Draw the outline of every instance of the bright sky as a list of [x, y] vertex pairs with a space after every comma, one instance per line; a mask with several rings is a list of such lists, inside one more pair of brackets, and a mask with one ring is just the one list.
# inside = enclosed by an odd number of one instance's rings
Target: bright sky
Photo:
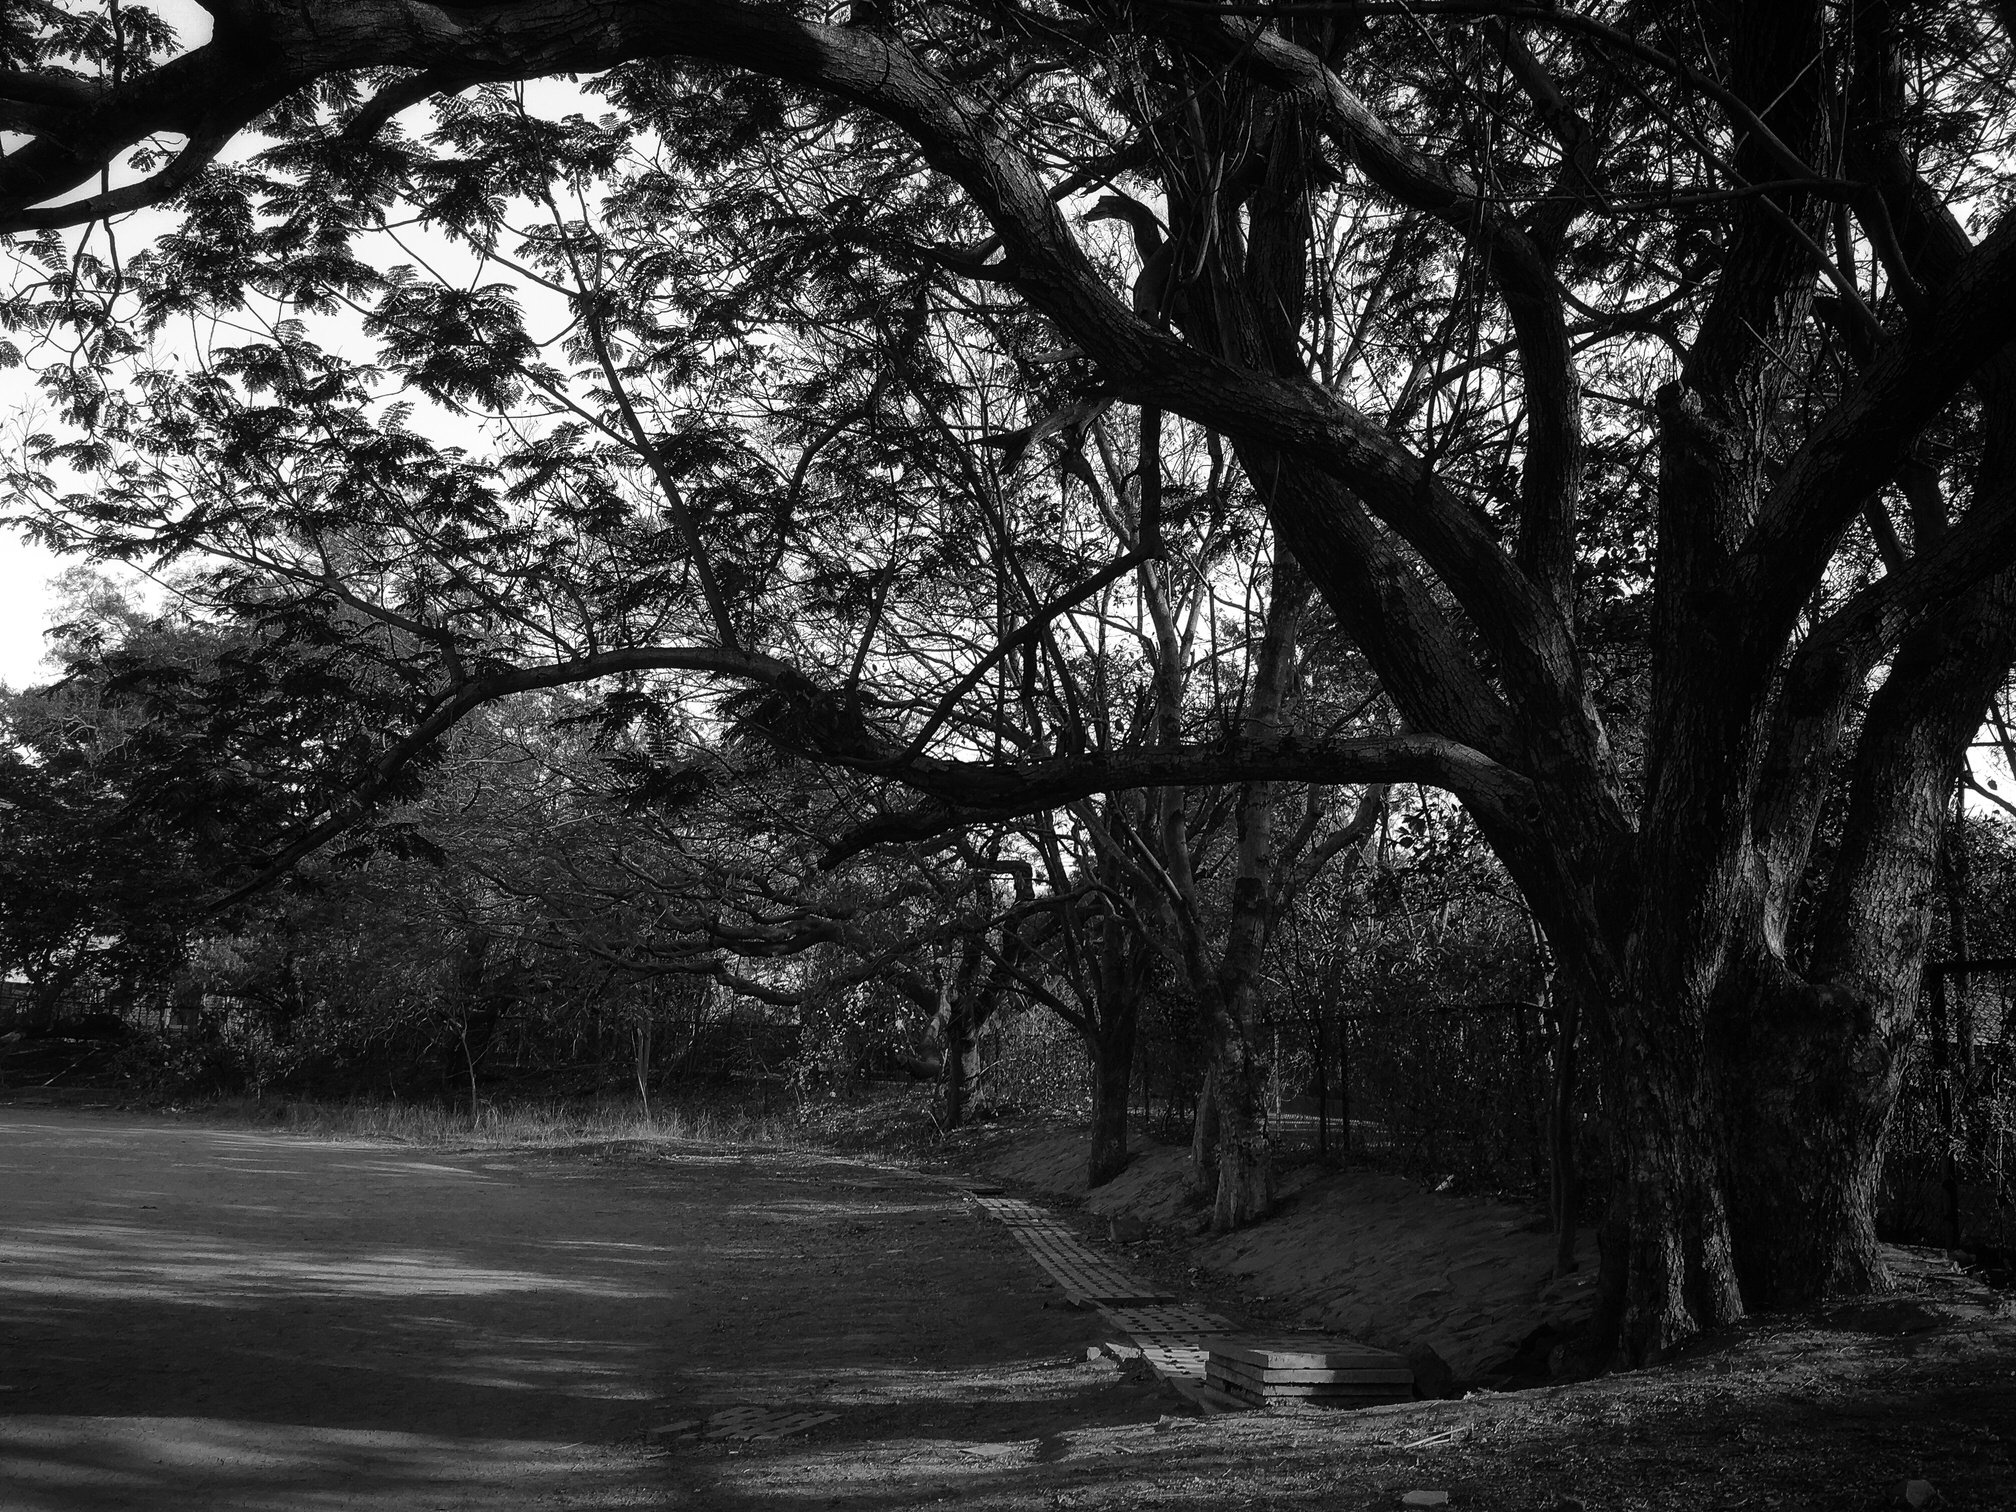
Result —
[[15, 689], [43, 680], [39, 666], [42, 654], [42, 634], [54, 605], [46, 581], [61, 565], [45, 551], [11, 535], [0, 540], [0, 683]]
[[[43, 634], [56, 606], [48, 581], [69, 564], [10, 532], [0, 531], [0, 683], [16, 689], [45, 679]], [[148, 0], [149, 8], [175, 28], [187, 46], [194, 47], [209, 39], [211, 17], [193, 0]], [[19, 369], [0, 372], [0, 431], [13, 421], [30, 395]], [[0, 133], [0, 150], [10, 151], [23, 139]]]

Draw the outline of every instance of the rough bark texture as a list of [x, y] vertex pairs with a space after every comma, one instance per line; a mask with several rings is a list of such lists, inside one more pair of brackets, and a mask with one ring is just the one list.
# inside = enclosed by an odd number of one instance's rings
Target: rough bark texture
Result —
[[1140, 1001], [1145, 985], [1146, 951], [1115, 927], [1102, 954], [1097, 1020], [1088, 1039], [1093, 1075], [1091, 1131], [1087, 1176], [1090, 1187], [1102, 1185], [1124, 1171], [1130, 1157], [1128, 1119]]
[[956, 969], [941, 987], [941, 999], [934, 1027], [941, 1044], [940, 1099], [943, 1126], [949, 1130], [965, 1126], [981, 1075], [980, 1033], [992, 1013], [998, 994], [994, 984], [982, 972], [983, 950], [977, 930], [962, 943]]
[[1087, 1174], [1088, 1187], [1097, 1188], [1125, 1171], [1130, 1158], [1128, 1120], [1132, 1065], [1131, 1042], [1125, 1047], [1101, 1043], [1092, 1060], [1092, 1097]]

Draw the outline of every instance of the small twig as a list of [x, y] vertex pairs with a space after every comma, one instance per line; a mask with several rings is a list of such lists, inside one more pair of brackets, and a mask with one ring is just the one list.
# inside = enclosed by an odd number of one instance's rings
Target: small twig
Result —
[[1468, 1431], [1468, 1424], [1459, 1426], [1400, 1446], [1403, 1450], [1410, 1450], [1439, 1443]]
[[53, 1085], [53, 1083], [85, 1063], [90, 1057], [90, 1051], [84, 1056], [80, 1057], [53, 1075], [40, 1086], [45, 1087]]

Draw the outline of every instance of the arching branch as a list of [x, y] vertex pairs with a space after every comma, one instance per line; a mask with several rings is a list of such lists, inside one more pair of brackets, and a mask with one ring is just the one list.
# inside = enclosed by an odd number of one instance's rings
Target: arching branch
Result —
[[834, 842], [821, 862], [827, 868], [876, 845], [924, 842], [968, 825], [1057, 808], [1092, 795], [1147, 788], [1179, 788], [1256, 781], [1297, 781], [1323, 783], [1417, 782], [1441, 788], [1496, 812], [1528, 813], [1534, 804], [1530, 782], [1471, 748], [1439, 736], [1407, 734], [1327, 742], [1233, 740], [1211, 745], [1065, 758], [1042, 763], [918, 762], [895, 773], [904, 784], [929, 796], [928, 803], [877, 817]]

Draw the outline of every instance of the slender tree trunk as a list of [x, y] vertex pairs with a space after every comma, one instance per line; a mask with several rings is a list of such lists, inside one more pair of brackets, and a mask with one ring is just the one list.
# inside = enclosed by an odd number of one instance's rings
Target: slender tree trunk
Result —
[[[1205, 1015], [1210, 1035], [1211, 1070], [1207, 1085], [1215, 1126], [1207, 1131], [1202, 1118], [1193, 1152], [1197, 1174], [1216, 1173], [1211, 1226], [1218, 1231], [1228, 1231], [1265, 1217], [1272, 1204], [1271, 1150], [1265, 1124], [1265, 1060], [1250, 1043], [1251, 985], [1250, 974], [1228, 995], [1221, 980], [1206, 983]], [[1206, 1137], [1215, 1133], [1215, 1155]]]
[[979, 1030], [969, 1003], [957, 1003], [945, 1026], [941, 1084], [945, 1127], [949, 1129], [963, 1126], [970, 1116], [982, 1069]]
[[941, 1042], [940, 1098], [944, 1129], [962, 1128], [970, 1113], [972, 1100], [981, 1071], [979, 1034], [991, 1009], [992, 994], [983, 987], [981, 978], [982, 950], [977, 935], [965, 940], [950, 980], [942, 982], [933, 1026]]
[[1314, 1013], [1313, 1036], [1314, 1090], [1317, 1104], [1318, 1160], [1327, 1161], [1329, 1154], [1329, 1095], [1325, 1020], [1320, 1003]]
[[[1211, 1049], [1211, 1079], [1218, 1118], [1215, 1192], [1211, 1220], [1214, 1231], [1230, 1231], [1266, 1216], [1272, 1205], [1272, 1160], [1265, 1119], [1266, 1061], [1251, 1042], [1261, 966], [1278, 905], [1272, 891], [1274, 784], [1256, 782], [1243, 785], [1237, 805], [1238, 849], [1224, 944], [1214, 965], [1207, 960], [1193, 894], [1185, 897], [1185, 952], [1193, 989], [1203, 1010]], [[1297, 625], [1309, 596], [1309, 583], [1285, 548], [1276, 547], [1268, 613], [1244, 722], [1246, 738], [1265, 741], [1279, 732], [1283, 702], [1292, 671]], [[1197, 1170], [1205, 1171], [1206, 1148], [1200, 1127]]]
[[[1136, 1057], [1140, 1007], [1149, 985], [1151, 950], [1136, 928], [1112, 916], [1100, 921], [1092, 947], [1080, 958], [1091, 987], [1088, 1014], [1077, 1023], [1092, 1062], [1092, 1115], [1087, 1167], [1088, 1187], [1099, 1187], [1124, 1171], [1129, 1159], [1128, 1111]], [[1143, 1075], [1144, 1122], [1148, 1115], [1148, 1085]], [[1104, 862], [1101, 869], [1110, 878], [1117, 869]]]
[[640, 1017], [636, 1025], [635, 1038], [635, 1076], [643, 1118], [648, 1122], [652, 1117], [649, 1087], [649, 1078], [652, 1059], [653, 1039], [653, 1025], [650, 1017]]
[[1221, 1133], [1220, 1116], [1215, 1085], [1215, 1070], [1207, 1060], [1206, 1071], [1198, 1093], [1193, 1121], [1190, 1168], [1193, 1184], [1208, 1189], [1215, 1177], [1215, 1162]]
[[1353, 1157], [1353, 1104], [1351, 1092], [1352, 1061], [1351, 1056], [1350, 1021], [1340, 1011], [1337, 1024], [1338, 1092], [1341, 1158], [1347, 1165]]
[[1931, 986], [1932, 1012], [1932, 1065], [1935, 1089], [1935, 1103], [1942, 1143], [1941, 1176], [1948, 1247], [1958, 1247], [1962, 1230], [1962, 1207], [1957, 1152], [1958, 1133], [1954, 1089], [1954, 1072], [1950, 1033], [1951, 1013], [1949, 1003], [1947, 973], [1935, 968]]
[[[1265, 1217], [1272, 1204], [1272, 1162], [1265, 1120], [1266, 1064], [1251, 1038], [1259, 963], [1270, 915], [1264, 880], [1267, 856], [1264, 833], [1256, 837], [1249, 828], [1242, 840], [1241, 875], [1234, 881], [1232, 920], [1216, 972], [1206, 972], [1199, 951], [1193, 951], [1192, 977], [1209, 1034], [1210, 1070], [1207, 1086], [1214, 1122], [1207, 1127], [1202, 1111], [1193, 1156], [1199, 1177], [1216, 1172], [1211, 1222], [1215, 1231], [1228, 1231]], [[1250, 792], [1242, 803], [1242, 828], [1265, 823], [1251, 812], [1271, 799]]]
[[473, 1128], [480, 1117], [480, 1102], [475, 1059], [468, 1036], [468, 1019], [465, 1011], [460, 1028], [460, 1043], [464, 1056], [469, 1088], [471, 1122]]
[[1129, 1013], [1124, 1024], [1106, 1027], [1092, 1043], [1093, 1069], [1091, 1136], [1087, 1173], [1088, 1186], [1096, 1188], [1113, 1179], [1125, 1169], [1130, 1155], [1127, 1117], [1132, 1076], [1134, 1037], [1133, 1015]]
[[1954, 1030], [1968, 1024], [1967, 976], [1958, 966], [1969, 958], [1966, 836], [1964, 829], [1964, 788], [1956, 786], [1952, 813], [1946, 824], [1940, 869], [1947, 899], [1948, 937], [1944, 967], [1933, 967], [1932, 997], [1936, 1006], [1933, 1061], [1936, 1091], [1935, 1099], [1943, 1145], [1941, 1182], [1945, 1205], [1945, 1224], [1948, 1247], [1958, 1248], [1962, 1242], [1963, 1212], [1959, 1167], [1960, 1129], [1957, 1114], [1956, 1081], [1966, 1066], [1966, 1038]]
[[1578, 1073], [1580, 1022], [1579, 1002], [1572, 992], [1561, 992], [1557, 986], [1552, 995], [1555, 1007], [1554, 1061], [1548, 1121], [1550, 1215], [1553, 1221], [1556, 1247], [1554, 1273], [1558, 1278], [1578, 1269], [1575, 1246], [1580, 1187], [1577, 1168], [1574, 1115]]
[[487, 1048], [487, 1034], [480, 1046], [471, 1044], [470, 1030], [473, 1018], [481, 1006], [491, 939], [476, 929], [464, 934], [460, 956], [456, 964], [455, 991], [459, 1016], [458, 1033], [469, 1085], [472, 1128], [481, 1114], [477, 1077], [477, 1058], [482, 1048]]
[[1264, 1218], [1271, 1209], [1273, 1197], [1271, 1147], [1261, 1113], [1264, 1093], [1264, 1065], [1241, 1039], [1239, 1046], [1221, 1045], [1215, 1058], [1214, 1081], [1219, 1089], [1215, 1192], [1211, 1212], [1211, 1228], [1217, 1232], [1228, 1232]]

